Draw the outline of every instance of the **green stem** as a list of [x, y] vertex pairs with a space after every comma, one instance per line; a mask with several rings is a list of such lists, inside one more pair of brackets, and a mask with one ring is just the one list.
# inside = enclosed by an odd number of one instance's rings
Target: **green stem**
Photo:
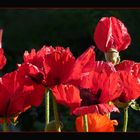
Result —
[[108, 117], [110, 120], [111, 113], [108, 113]]
[[8, 132], [9, 131], [7, 122], [7, 118], [4, 118], [3, 128], [3, 132]]
[[85, 115], [83, 116], [84, 124], [84, 128], [85, 132], [88, 132], [88, 122], [87, 115]]
[[58, 112], [57, 108], [57, 104], [54, 96], [52, 95], [53, 102], [53, 106], [54, 116], [56, 127], [56, 131], [61, 132], [60, 124]]
[[[111, 113], [108, 113], [108, 117], [110, 120], [111, 114]], [[110, 100], [108, 104], [111, 105], [111, 101]]]
[[127, 132], [128, 119], [128, 107], [124, 108], [124, 119], [123, 128], [123, 132]]
[[49, 122], [50, 110], [49, 112], [50, 104], [49, 103], [50, 93], [49, 89], [46, 89], [45, 94], [45, 127], [44, 131], [47, 131], [47, 126]]

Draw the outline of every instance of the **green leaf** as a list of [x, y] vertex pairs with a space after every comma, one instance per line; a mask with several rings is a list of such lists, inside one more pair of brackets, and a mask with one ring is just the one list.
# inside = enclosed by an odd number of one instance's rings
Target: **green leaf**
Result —
[[16, 120], [14, 120], [14, 117], [12, 117], [10, 118], [11, 122], [12, 125], [16, 126], [18, 122], [16, 118]]
[[135, 102], [134, 102], [130, 105], [131, 107], [131, 108], [137, 111], [140, 111], [140, 107], [139, 104], [138, 104]]

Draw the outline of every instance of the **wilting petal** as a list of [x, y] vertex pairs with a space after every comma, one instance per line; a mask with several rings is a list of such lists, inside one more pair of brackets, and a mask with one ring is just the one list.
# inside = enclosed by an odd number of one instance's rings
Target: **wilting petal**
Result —
[[61, 85], [63, 84], [56, 86], [52, 88], [52, 92], [55, 97], [57, 102], [70, 108], [71, 109], [81, 106], [80, 105], [81, 100], [79, 91], [75, 86], [71, 85]]
[[127, 29], [123, 23], [118, 19], [114, 17], [104, 17], [102, 18], [101, 18], [97, 25], [95, 29], [94, 35], [94, 39], [97, 46], [101, 51], [106, 52], [111, 48], [112, 48], [118, 51], [119, 53], [122, 49], [123, 50], [127, 49], [131, 42], [131, 38], [127, 30]]
[[[114, 126], [114, 125], [118, 125], [117, 121], [115, 120], [110, 120], [106, 115], [102, 115], [95, 113], [90, 114], [92, 113], [88, 114], [87, 113], [88, 127], [88, 132], [113, 132], [115, 131]], [[85, 132], [84, 127], [84, 125], [83, 116], [80, 116], [76, 118], [76, 130], [79, 132]]]
[[103, 114], [101, 115], [107, 114], [111, 112], [119, 112], [119, 109], [115, 106], [111, 104], [112, 105], [110, 105], [106, 103], [107, 104], [100, 104], [88, 106], [79, 107], [75, 109], [74, 109], [72, 113], [75, 115], [84, 115], [90, 113], [94, 113]]

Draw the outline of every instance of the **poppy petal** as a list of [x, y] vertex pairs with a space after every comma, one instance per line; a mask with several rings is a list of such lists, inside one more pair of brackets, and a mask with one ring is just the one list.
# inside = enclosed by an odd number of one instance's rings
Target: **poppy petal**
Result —
[[[114, 132], [115, 130], [114, 125], [117, 125], [117, 121], [115, 120], [110, 120], [106, 115], [102, 115], [95, 113], [89, 113], [88, 115], [87, 113], [88, 127], [88, 132]], [[83, 116], [78, 116], [80, 117], [77, 117], [75, 122], [76, 124], [76, 130], [79, 132], [85, 132], [84, 129], [84, 125]]]
[[118, 108], [115, 106], [111, 104], [112, 105], [106, 104], [96, 104], [98, 105], [85, 106], [74, 109], [72, 113], [75, 115], [82, 115], [90, 113], [94, 113], [103, 114], [101, 115], [107, 114], [111, 112], [120, 112]]
[[60, 84], [60, 85], [55, 86], [52, 88], [52, 92], [55, 97], [57, 102], [70, 108], [71, 109], [81, 106], [80, 105], [81, 100], [79, 91], [75, 86], [71, 85], [64, 85]]

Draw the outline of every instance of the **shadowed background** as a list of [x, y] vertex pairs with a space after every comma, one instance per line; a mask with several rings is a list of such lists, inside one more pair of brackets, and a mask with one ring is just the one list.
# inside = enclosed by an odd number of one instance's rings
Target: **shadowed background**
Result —
[[[23, 54], [25, 50], [30, 51], [33, 47], [37, 50], [41, 48], [43, 45], [47, 45], [69, 47], [74, 56], [77, 57], [92, 45], [96, 46], [93, 39], [93, 34], [96, 26], [98, 22], [102, 17], [107, 16], [114, 16], [120, 19], [124, 23], [128, 30], [132, 39], [132, 41], [128, 49], [124, 51], [120, 52], [121, 60], [130, 59], [139, 62], [140, 60], [140, 23], [140, 9], [105, 9], [58, 9], [54, 8], [38, 9], [34, 8], [32, 9], [0, 9], [0, 28], [4, 29], [3, 35], [2, 44], [5, 54], [7, 58], [7, 63], [1, 72], [1, 75], [12, 71], [16, 69], [16, 63], [23, 63]], [[32, 108], [24, 113], [19, 117], [19, 123], [15, 126], [10, 125], [11, 131], [43, 131], [44, 127], [44, 102], [42, 102], [41, 106], [37, 108]], [[63, 106], [59, 105], [60, 118], [64, 125], [62, 131], [75, 131], [75, 116], [70, 116], [68, 109]], [[140, 131], [140, 122], [139, 115], [140, 117], [140, 112], [129, 109], [129, 114], [128, 131]], [[116, 126], [117, 131], [121, 131], [123, 118], [123, 113], [119, 114], [112, 113], [111, 119], [117, 119], [120, 124], [117, 128]], [[104, 54], [95, 47], [96, 57], [97, 60], [104, 60]], [[53, 112], [50, 116], [53, 117]]]

